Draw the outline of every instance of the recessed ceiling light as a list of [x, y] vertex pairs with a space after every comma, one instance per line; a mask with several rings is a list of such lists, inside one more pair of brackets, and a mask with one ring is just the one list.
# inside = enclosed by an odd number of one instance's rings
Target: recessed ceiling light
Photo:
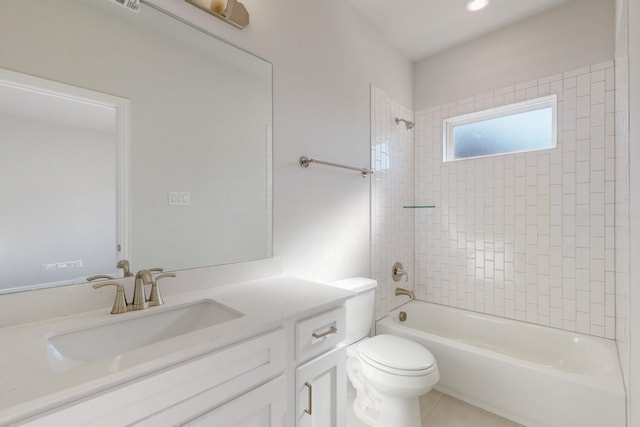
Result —
[[490, 0], [469, 0], [467, 3], [467, 10], [471, 11], [472, 12], [478, 11], [484, 8], [488, 5], [489, 1]]

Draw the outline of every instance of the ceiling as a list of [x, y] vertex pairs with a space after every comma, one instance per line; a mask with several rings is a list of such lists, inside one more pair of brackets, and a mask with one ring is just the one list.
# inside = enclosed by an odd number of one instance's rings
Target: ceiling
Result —
[[489, 0], [489, 5], [483, 10], [471, 13], [466, 10], [466, 0], [346, 0], [355, 8], [381, 30], [389, 42], [398, 48], [412, 60], [417, 61], [436, 53], [471, 40], [550, 9], [557, 7], [569, 2], [571, 0]]

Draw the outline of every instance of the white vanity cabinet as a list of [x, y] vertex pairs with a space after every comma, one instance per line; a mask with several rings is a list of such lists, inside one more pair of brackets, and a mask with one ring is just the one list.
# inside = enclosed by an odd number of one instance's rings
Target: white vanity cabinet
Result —
[[[206, 291], [207, 297], [240, 312], [242, 316], [224, 323], [132, 350], [122, 355], [95, 360], [64, 371], [53, 371], [49, 355], [41, 344], [53, 333], [86, 328], [85, 324], [100, 325], [112, 320], [106, 313], [89, 312], [73, 318], [62, 318], [17, 328], [0, 328], [0, 347], [18, 349], [24, 357], [5, 357], [0, 365], [0, 426], [57, 427], [119, 427], [126, 426], [149, 427], [189, 426], [238, 427], [346, 427], [346, 410], [346, 316], [344, 302], [352, 294], [345, 290], [294, 278], [276, 277], [217, 287]], [[187, 294], [173, 296], [173, 305], [186, 304], [203, 297]]]
[[345, 307], [341, 306], [313, 317], [299, 321], [296, 325], [296, 353], [298, 365], [296, 369], [296, 407], [295, 414], [297, 427], [346, 427], [346, 348], [344, 344], [346, 320]]
[[286, 364], [286, 335], [284, 329], [279, 329], [188, 361], [132, 383], [111, 389], [83, 401], [73, 402], [67, 407], [26, 423], [28, 427], [73, 426], [177, 426], [182, 425], [205, 426], [283, 427], [287, 404], [286, 395], [286, 382], [283, 375]]

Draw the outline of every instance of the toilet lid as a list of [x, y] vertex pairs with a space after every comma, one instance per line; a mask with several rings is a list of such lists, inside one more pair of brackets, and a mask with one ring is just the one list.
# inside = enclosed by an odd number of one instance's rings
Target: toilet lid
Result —
[[408, 339], [396, 336], [383, 334], [375, 336], [359, 345], [358, 352], [364, 360], [382, 369], [396, 371], [398, 370], [417, 375], [426, 373], [433, 368], [435, 364], [435, 360], [433, 356], [426, 348], [419, 344]]

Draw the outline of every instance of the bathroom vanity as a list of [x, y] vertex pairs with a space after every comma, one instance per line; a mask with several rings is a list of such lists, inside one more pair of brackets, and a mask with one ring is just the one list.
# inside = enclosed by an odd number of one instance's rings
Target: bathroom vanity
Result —
[[[112, 316], [108, 308], [61, 318], [0, 329], [0, 348], [12, 350], [0, 354], [0, 425], [50, 426], [55, 425], [117, 426], [122, 425], [151, 426], [191, 425], [250, 426], [344, 426], [346, 394], [345, 355], [345, 318], [344, 301], [352, 294], [344, 290], [285, 276], [276, 276], [166, 297], [166, 305]], [[119, 353], [121, 326], [131, 326], [130, 334], [140, 334], [135, 322], [141, 317], [173, 315], [177, 310], [185, 317], [200, 316], [179, 334], [163, 339], [162, 334], [173, 332], [148, 330], [160, 334], [159, 340]], [[198, 324], [211, 313], [183, 314], [196, 305], [201, 310], [220, 310], [230, 313], [219, 323], [203, 327]], [[115, 351], [110, 348], [109, 328], [113, 328]], [[97, 334], [98, 340], [91, 342], [91, 334]], [[173, 321], [172, 325], [182, 327], [180, 321]]]

